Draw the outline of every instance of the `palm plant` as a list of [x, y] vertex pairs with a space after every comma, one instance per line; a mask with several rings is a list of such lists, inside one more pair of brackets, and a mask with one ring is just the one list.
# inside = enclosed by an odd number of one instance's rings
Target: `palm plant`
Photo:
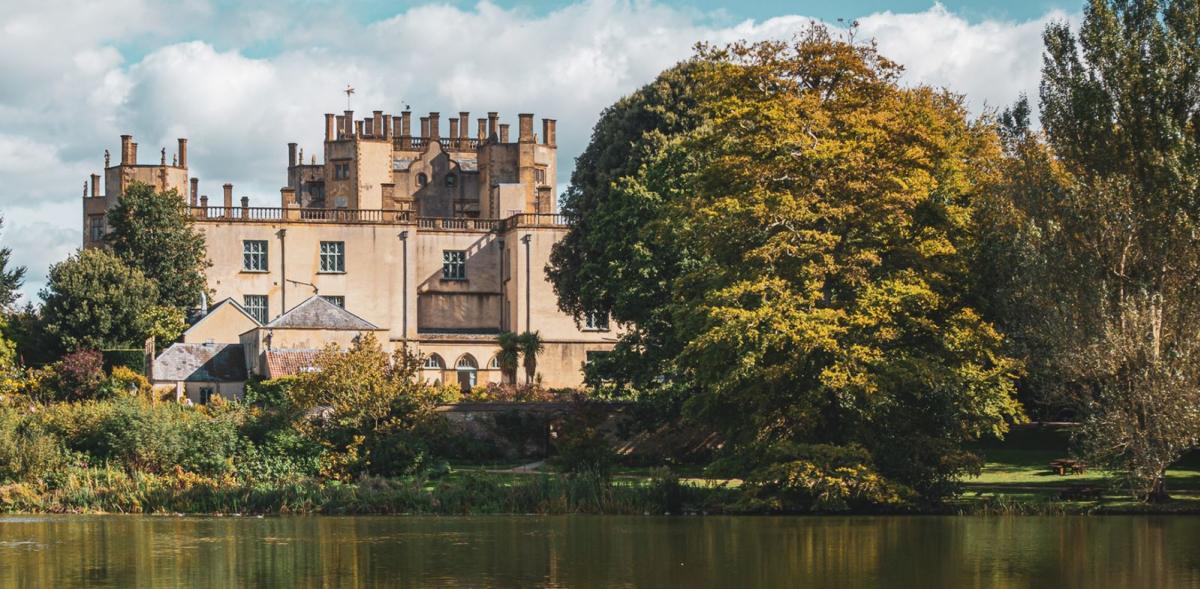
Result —
[[519, 345], [522, 357], [526, 375], [526, 385], [532, 385], [536, 375], [537, 361], [537, 355], [544, 350], [544, 346], [540, 336], [540, 332], [536, 331], [531, 332], [527, 331], [518, 336]]
[[498, 344], [500, 349], [497, 355], [497, 362], [502, 374], [502, 381], [506, 384], [516, 384], [518, 363], [521, 350], [521, 339], [516, 333], [509, 331], [498, 334]]

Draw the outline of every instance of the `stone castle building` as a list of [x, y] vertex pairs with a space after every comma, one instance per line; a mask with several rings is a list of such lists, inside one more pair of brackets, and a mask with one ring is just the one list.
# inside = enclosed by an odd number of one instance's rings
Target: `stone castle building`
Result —
[[[410, 111], [394, 116], [378, 111], [361, 120], [348, 112], [326, 115], [322, 158], [305, 162], [295, 143], [289, 144], [287, 174], [277, 207], [250, 206], [248, 197], [234, 198], [233, 185], [224, 184], [219, 202], [201, 193], [198, 179], [188, 175], [188, 140], [181, 139], [169, 163], [164, 148], [157, 163], [138, 163], [138, 143], [123, 135], [119, 160], [113, 162], [106, 151], [104, 177], [94, 175], [83, 199], [84, 247], [101, 245], [106, 231], [105, 213], [132, 182], [146, 183], [161, 191], [173, 189], [188, 200], [198, 230], [205, 236], [209, 260], [208, 285], [217, 302], [152, 366], [152, 381], [174, 385], [197, 402], [212, 394], [239, 395], [244, 374], [272, 377], [305, 369], [316, 350], [331, 342], [346, 345], [359, 333], [371, 331], [393, 346], [405, 343], [425, 357], [424, 377], [468, 386], [500, 381], [495, 336], [502, 331], [539, 331], [545, 344], [537, 366], [545, 386], [579, 386], [589, 353], [611, 349], [615, 339], [606, 317], [588, 316], [581, 324], [559, 311], [544, 271], [552, 245], [566, 233], [564, 219], [557, 213], [555, 120], [542, 119], [540, 138], [535, 132], [533, 115], [521, 114], [515, 138], [494, 112], [479, 120], [471, 135], [469, 112], [449, 119], [447, 134], [438, 112], [420, 118], [418, 133], [413, 134]], [[229, 359], [243, 358], [243, 368]]]

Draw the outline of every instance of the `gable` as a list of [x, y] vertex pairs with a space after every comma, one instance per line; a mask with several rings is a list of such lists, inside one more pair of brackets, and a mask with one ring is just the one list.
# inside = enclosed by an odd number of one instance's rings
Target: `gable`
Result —
[[261, 325], [246, 312], [241, 306], [231, 299], [226, 299], [210, 309], [208, 314], [203, 317], [185, 331], [182, 336], [182, 343], [203, 343], [207, 342], [228, 343], [239, 343], [239, 335]]

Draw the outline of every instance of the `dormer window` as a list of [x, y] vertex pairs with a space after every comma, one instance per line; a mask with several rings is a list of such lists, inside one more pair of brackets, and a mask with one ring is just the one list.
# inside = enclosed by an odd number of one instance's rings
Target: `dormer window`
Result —
[[417, 176], [417, 185], [420, 187], [425, 187], [428, 183], [428, 176], [424, 173], [419, 173]]

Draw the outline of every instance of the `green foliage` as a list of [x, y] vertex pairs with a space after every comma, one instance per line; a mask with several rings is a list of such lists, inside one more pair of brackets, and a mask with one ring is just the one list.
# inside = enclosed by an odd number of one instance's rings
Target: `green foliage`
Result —
[[411, 434], [411, 430], [429, 417], [439, 400], [437, 390], [419, 382], [416, 376], [420, 368], [420, 358], [402, 347], [390, 355], [384, 352], [373, 334], [368, 333], [359, 337], [349, 350], [343, 351], [332, 345], [321, 352], [315, 361], [315, 370], [299, 377], [286, 393], [288, 402], [301, 413], [295, 423], [296, 428], [325, 449], [323, 475], [343, 480], [367, 473], [390, 474], [418, 467], [426, 455], [423, 442]]
[[890, 482], [875, 469], [869, 452], [861, 446], [799, 445], [784, 443], [772, 448], [766, 455], [755, 457], [753, 467], [737, 469], [749, 472], [742, 485], [743, 499], [742, 507], [750, 511], [787, 512], [834, 512], [903, 507], [911, 498], [911, 491]]
[[106, 392], [107, 377], [104, 371], [101, 354], [93, 350], [79, 350], [66, 355], [52, 366], [51, 378], [46, 384], [51, 390], [57, 401], [77, 401], [97, 398]]
[[537, 357], [545, 348], [538, 331], [529, 332], [527, 331], [517, 336], [517, 344], [520, 350], [523, 365], [526, 375], [526, 385], [529, 386], [534, 384], [536, 380], [537, 370]]
[[66, 465], [67, 455], [58, 439], [46, 431], [44, 427], [26, 413], [16, 409], [0, 407], [0, 482], [35, 482]]
[[127, 265], [119, 258], [104, 249], [91, 248], [80, 251], [50, 268], [47, 285], [41, 292], [43, 325], [52, 347], [63, 352], [85, 349], [140, 346], [153, 329], [151, 314], [158, 296], [156, 285], [140, 271]]
[[553, 257], [550, 273], [565, 309], [574, 313], [607, 308], [630, 328], [606, 364], [630, 375], [642, 387], [718, 429], [731, 453], [751, 453], [782, 444], [862, 444], [883, 476], [935, 499], [953, 491], [955, 478], [976, 468], [979, 462], [961, 446], [980, 437], [1000, 435], [1024, 416], [1014, 396], [1019, 364], [1003, 354], [1001, 335], [972, 308], [973, 207], [993, 179], [1001, 145], [990, 125], [969, 123], [959, 97], [925, 87], [905, 88], [897, 83], [900, 67], [876, 53], [874, 46], [836, 39], [816, 24], [790, 43], [771, 42], [702, 48], [695, 59], [607, 112], [587, 151], [598, 154], [622, 151], [608, 142], [637, 140], [638, 131], [614, 132], [612, 125], [663, 96], [686, 95], [670, 124], [664, 117], [642, 132], [636, 167], [615, 159], [603, 170], [587, 172], [568, 192], [566, 209], [582, 213]]
[[516, 375], [519, 361], [520, 351], [520, 339], [518, 335], [513, 332], [506, 331], [498, 334], [497, 338], [499, 349], [497, 356], [497, 360], [502, 374], [503, 384], [516, 385]]
[[203, 236], [194, 228], [185, 199], [174, 190], [159, 193], [147, 184], [135, 183], [128, 186], [108, 214], [108, 224], [111, 230], [105, 238], [114, 253], [130, 266], [139, 270], [157, 283], [160, 304], [175, 310], [177, 316], [163, 317], [155, 323], [174, 335], [163, 341], [172, 341], [183, 329], [175, 330], [185, 311], [197, 306], [206, 286], [204, 271], [208, 265]]
[[616, 463], [617, 455], [602, 427], [607, 414], [603, 409], [585, 403], [577, 403], [564, 422], [557, 427], [558, 437], [553, 444], [554, 454], [550, 460], [551, 464], [559, 471], [569, 475], [588, 477], [598, 482], [605, 483], [611, 479], [612, 470]]
[[[19, 295], [18, 291], [24, 282], [26, 268], [22, 266], [16, 266], [10, 267], [11, 248], [0, 248], [0, 311], [7, 313], [11, 310]], [[0, 216], [0, 227], [3, 227], [3, 220]]]
[[285, 405], [288, 399], [287, 395], [289, 389], [297, 384], [299, 377], [295, 376], [286, 376], [268, 380], [251, 380], [246, 382], [243, 397], [243, 403], [265, 407], [281, 407]]

